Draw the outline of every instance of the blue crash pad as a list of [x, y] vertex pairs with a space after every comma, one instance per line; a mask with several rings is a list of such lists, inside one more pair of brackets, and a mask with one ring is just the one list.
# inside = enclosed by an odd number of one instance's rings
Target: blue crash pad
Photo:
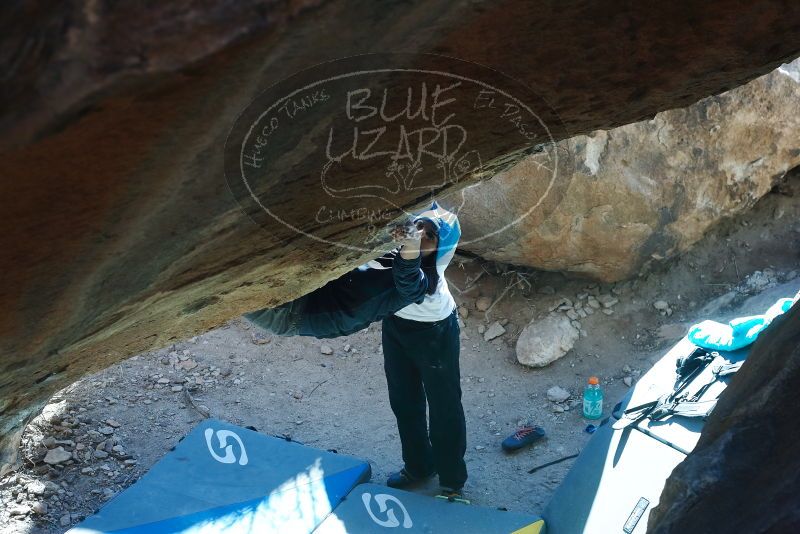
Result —
[[68, 534], [111, 533], [183, 533], [312, 532], [357, 484], [370, 480], [371, 470], [368, 463], [355, 458], [315, 449], [212, 419], [202, 422], [133, 485], [107, 503], [95, 514], [71, 530]]
[[453, 502], [373, 484], [363, 484], [356, 487], [323, 523], [314, 532], [320, 534], [368, 533], [373, 534], [397, 532], [412, 534], [417, 533], [502, 534], [544, 534], [544, 521], [536, 516]]

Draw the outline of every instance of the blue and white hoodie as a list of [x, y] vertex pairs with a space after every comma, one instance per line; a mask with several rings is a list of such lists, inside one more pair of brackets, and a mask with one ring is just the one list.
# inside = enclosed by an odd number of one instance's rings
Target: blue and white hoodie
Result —
[[424, 212], [415, 218], [414, 222], [421, 220], [428, 220], [437, 228], [439, 237], [438, 247], [436, 253], [436, 268], [438, 275], [438, 280], [436, 290], [432, 295], [425, 294], [424, 299], [421, 303], [411, 303], [393, 314], [404, 319], [426, 322], [435, 322], [446, 318], [455, 310], [456, 304], [450, 292], [444, 273], [454, 255], [461, 233], [460, 224], [456, 215], [440, 207], [434, 202], [430, 210]]

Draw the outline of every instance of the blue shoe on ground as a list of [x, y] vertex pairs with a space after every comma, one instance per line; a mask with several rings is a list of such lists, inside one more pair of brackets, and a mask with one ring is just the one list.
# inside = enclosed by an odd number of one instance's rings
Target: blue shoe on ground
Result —
[[545, 436], [545, 432], [543, 428], [536, 426], [528, 425], [521, 427], [512, 435], [506, 438], [502, 443], [503, 450], [508, 451], [514, 451], [526, 446], [534, 443]]

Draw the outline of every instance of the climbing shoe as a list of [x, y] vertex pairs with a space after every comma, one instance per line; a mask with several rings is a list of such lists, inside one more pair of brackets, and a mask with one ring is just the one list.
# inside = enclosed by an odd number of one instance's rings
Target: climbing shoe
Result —
[[504, 451], [514, 451], [531, 444], [539, 440], [545, 436], [545, 432], [544, 429], [538, 426], [525, 425], [525, 426], [519, 428], [515, 433], [504, 440], [501, 445]]
[[464, 498], [463, 491], [461, 488], [457, 488], [441, 487], [439, 494], [435, 497], [437, 498], [449, 501], [450, 502], [456, 502], [464, 504], [470, 504], [470, 501]]
[[423, 476], [413, 476], [404, 466], [400, 471], [390, 474], [387, 480], [387, 486], [394, 488], [401, 489], [406, 488], [420, 484], [424, 482], [435, 475], [437, 475], [435, 471]]

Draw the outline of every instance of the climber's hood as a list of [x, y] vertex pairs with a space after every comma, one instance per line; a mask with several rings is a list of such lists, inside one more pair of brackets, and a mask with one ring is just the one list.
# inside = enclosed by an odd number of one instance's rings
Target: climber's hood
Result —
[[416, 222], [422, 220], [428, 220], [436, 227], [438, 234], [438, 248], [436, 254], [436, 261], [437, 271], [441, 277], [452, 259], [461, 235], [461, 230], [457, 215], [441, 207], [434, 201], [430, 209], [417, 215], [413, 220]]

